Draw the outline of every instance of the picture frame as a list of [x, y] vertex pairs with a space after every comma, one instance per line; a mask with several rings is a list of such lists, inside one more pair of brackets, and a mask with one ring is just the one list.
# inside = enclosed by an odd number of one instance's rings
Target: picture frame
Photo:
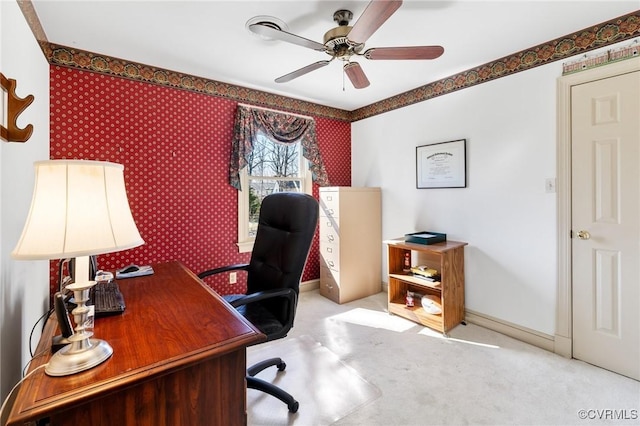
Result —
[[467, 186], [466, 175], [466, 139], [460, 139], [451, 141], [416, 146], [416, 187], [419, 189], [434, 188], [463, 188]]

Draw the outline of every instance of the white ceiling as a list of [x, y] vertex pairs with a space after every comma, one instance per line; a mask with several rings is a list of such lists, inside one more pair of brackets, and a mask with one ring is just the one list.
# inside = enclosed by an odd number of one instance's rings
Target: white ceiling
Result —
[[33, 0], [36, 12], [50, 42], [192, 75], [348, 110], [353, 110], [471, 68], [634, 11], [640, 8], [640, 0], [604, 1], [471, 1], [454, 0], [432, 1], [407, 0], [367, 41], [365, 48], [416, 45], [442, 45], [446, 51], [439, 59], [414, 61], [371, 61], [361, 57], [357, 58], [372, 85], [357, 91], [343, 74], [340, 61], [333, 61], [330, 65], [283, 84], [275, 83], [275, 78], [317, 61], [329, 59], [327, 54], [284, 42], [262, 39], [245, 29], [246, 22], [257, 15], [277, 17], [286, 23], [290, 32], [321, 43], [325, 32], [336, 26], [331, 17], [337, 9], [348, 9], [354, 13], [353, 25], [367, 5], [368, 1], [122, 1], [77, 1]]

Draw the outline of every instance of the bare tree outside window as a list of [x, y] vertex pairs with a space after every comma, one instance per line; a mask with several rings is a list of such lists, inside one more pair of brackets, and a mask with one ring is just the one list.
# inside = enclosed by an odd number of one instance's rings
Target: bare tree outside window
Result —
[[285, 144], [274, 141], [260, 133], [254, 140], [253, 150], [247, 168], [249, 188], [249, 236], [254, 237], [257, 229], [258, 216], [262, 200], [267, 195], [277, 192], [302, 192], [302, 163], [301, 146], [299, 142], [292, 144]]

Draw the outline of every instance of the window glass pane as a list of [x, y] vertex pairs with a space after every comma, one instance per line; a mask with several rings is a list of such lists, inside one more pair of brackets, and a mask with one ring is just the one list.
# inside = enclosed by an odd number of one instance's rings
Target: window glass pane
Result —
[[302, 169], [306, 163], [301, 154], [301, 146], [300, 142], [293, 144], [282, 144], [271, 140], [263, 134], [258, 134], [253, 141], [253, 151], [248, 160], [246, 171], [248, 179], [248, 199], [244, 201], [248, 207], [248, 237], [253, 238], [256, 234], [261, 203], [265, 196], [275, 192], [304, 192], [304, 173]]
[[283, 144], [272, 141], [263, 135], [260, 134], [255, 138], [253, 151], [249, 159], [248, 171], [248, 175], [253, 176], [286, 177], [295, 177], [299, 176], [300, 170], [300, 143], [292, 144]]

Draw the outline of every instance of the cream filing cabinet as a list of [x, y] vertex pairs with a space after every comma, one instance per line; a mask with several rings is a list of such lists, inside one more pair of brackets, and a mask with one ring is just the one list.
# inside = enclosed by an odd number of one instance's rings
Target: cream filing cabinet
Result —
[[320, 194], [319, 241], [320, 245], [320, 294], [340, 304], [378, 293], [382, 290], [381, 269], [381, 188], [367, 187], [321, 187]]

